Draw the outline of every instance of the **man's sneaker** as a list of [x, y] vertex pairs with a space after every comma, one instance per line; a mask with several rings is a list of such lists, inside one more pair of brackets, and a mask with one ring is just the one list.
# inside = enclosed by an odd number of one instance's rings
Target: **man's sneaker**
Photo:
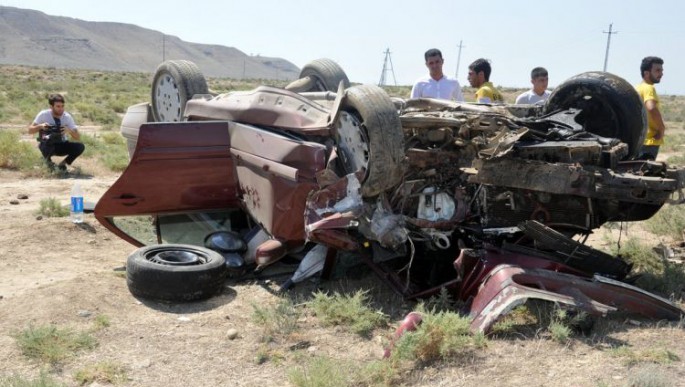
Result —
[[54, 170], [55, 172], [56, 164], [50, 160], [45, 160], [45, 163], [49, 171], [53, 172]]

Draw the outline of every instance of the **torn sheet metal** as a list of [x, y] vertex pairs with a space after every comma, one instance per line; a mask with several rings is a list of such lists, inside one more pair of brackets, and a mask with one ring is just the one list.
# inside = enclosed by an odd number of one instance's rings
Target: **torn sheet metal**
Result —
[[470, 315], [472, 319], [471, 330], [475, 332], [487, 332], [500, 317], [517, 306], [532, 298], [558, 303], [579, 309], [591, 314], [604, 316], [609, 312], [617, 310], [641, 315], [648, 318], [657, 319], [678, 320], [684, 316], [685, 312], [673, 303], [665, 299], [628, 284], [598, 276], [589, 278], [543, 269], [527, 268], [511, 265], [498, 265], [488, 275], [471, 304]]

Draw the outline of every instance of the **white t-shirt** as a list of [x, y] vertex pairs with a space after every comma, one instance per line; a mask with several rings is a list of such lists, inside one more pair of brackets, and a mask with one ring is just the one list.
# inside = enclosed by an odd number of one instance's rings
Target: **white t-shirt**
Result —
[[[46, 109], [38, 113], [34, 120], [34, 124], [38, 124], [47, 123], [50, 125], [56, 125], [54, 118], [50, 109]], [[61, 125], [73, 130], [78, 130], [75, 122], [70, 114], [64, 111], [62, 117], [58, 117], [61, 121]]]
[[460, 101], [464, 101], [464, 99], [459, 82], [455, 79], [444, 76], [438, 81], [435, 80], [429, 76], [420, 78], [416, 81], [412, 89], [411, 98], [433, 98]]
[[542, 95], [538, 95], [532, 89], [519, 95], [516, 99], [515, 104], [543, 104], [550, 96], [551, 92], [547, 90], [544, 91]]

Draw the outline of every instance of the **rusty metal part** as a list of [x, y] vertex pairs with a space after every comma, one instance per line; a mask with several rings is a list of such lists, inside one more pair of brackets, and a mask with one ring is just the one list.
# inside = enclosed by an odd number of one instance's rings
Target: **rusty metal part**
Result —
[[620, 279], [624, 279], [632, 269], [632, 265], [621, 259], [616, 258], [608, 254], [588, 246], [582, 244], [536, 221], [527, 221], [522, 223], [518, 226], [525, 234], [533, 239], [543, 247], [550, 249], [559, 254], [564, 263], [572, 267], [589, 272], [596, 273]]
[[587, 278], [542, 269], [528, 268], [512, 265], [499, 265], [492, 270], [484, 281], [470, 307], [471, 327], [472, 332], [487, 332], [501, 316], [529, 299], [538, 299], [557, 303], [577, 308], [591, 314], [604, 316], [609, 312], [618, 310], [641, 315], [648, 318], [674, 320], [680, 319], [685, 313], [672, 302], [628, 284], [598, 276]]
[[603, 168], [562, 163], [552, 164], [544, 162], [511, 158], [500, 158], [489, 160], [474, 160], [474, 167], [478, 169], [478, 173], [469, 177], [469, 182], [476, 183], [533, 190], [557, 194], [568, 194], [601, 199], [614, 199], [633, 203], [662, 204], [666, 202], [671, 194], [678, 188], [679, 182], [673, 179], [619, 173]]

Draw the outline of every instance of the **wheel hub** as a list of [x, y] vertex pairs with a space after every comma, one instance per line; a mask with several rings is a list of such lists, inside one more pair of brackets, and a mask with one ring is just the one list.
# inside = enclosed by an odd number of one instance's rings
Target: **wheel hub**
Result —
[[353, 173], [361, 169], [368, 170], [369, 154], [369, 150], [368, 141], [362, 127], [362, 125], [356, 117], [346, 112], [342, 112], [337, 123], [337, 140], [339, 155], [342, 159], [347, 173]]
[[199, 265], [205, 263], [205, 260], [199, 255], [195, 253], [187, 251], [162, 251], [151, 255], [147, 258], [152, 262], [153, 262], [165, 265], [182, 266]]
[[173, 78], [170, 74], [166, 74], [158, 79], [155, 88], [157, 97], [156, 102], [156, 107], [162, 122], [177, 122], [181, 120], [181, 99], [179, 90], [177, 85]]

